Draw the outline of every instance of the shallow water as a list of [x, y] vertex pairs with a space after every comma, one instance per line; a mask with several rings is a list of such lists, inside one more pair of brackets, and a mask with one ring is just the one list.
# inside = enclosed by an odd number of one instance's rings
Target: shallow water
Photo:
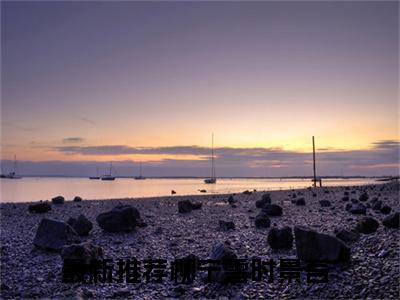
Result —
[[[26, 178], [12, 180], [8, 179], [1, 179], [0, 183], [1, 187], [1, 202], [23, 202], [39, 200], [46, 200], [58, 195], [63, 195], [66, 199], [70, 199], [78, 195], [85, 199], [102, 199], [119, 198], [142, 197], [164, 196], [171, 195], [171, 189], [176, 191], [178, 195], [193, 195], [200, 194], [199, 189], [206, 189], [208, 194], [217, 193], [227, 193], [242, 192], [245, 190], [276, 190], [308, 187], [312, 182], [308, 179], [218, 179], [217, 184], [204, 184], [202, 179], [156, 179], [136, 180], [128, 178], [118, 178], [114, 181], [90, 180], [86, 178], [59, 178], [37, 177], [24, 177]], [[375, 179], [327, 179], [323, 181], [323, 186], [360, 185], [375, 183]]]

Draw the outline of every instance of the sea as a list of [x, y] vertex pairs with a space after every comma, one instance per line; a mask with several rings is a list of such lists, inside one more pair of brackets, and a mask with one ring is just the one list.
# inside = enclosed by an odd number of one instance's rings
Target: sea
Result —
[[[271, 179], [249, 178], [219, 178], [216, 184], [205, 184], [201, 178], [148, 178], [144, 180], [136, 180], [132, 178], [117, 178], [113, 181], [91, 180], [87, 178], [43, 177], [26, 177], [19, 179], [0, 179], [1, 196], [0, 202], [28, 202], [40, 200], [49, 200], [54, 197], [59, 195], [63, 196], [68, 200], [72, 199], [76, 196], [80, 196], [84, 199], [106, 199], [129, 198], [137, 198], [163, 196], [170, 196], [173, 189], [177, 196], [184, 195], [239, 193], [248, 190], [266, 191], [296, 189], [310, 187], [312, 183], [310, 179]], [[323, 186], [340, 186], [365, 185], [379, 183], [376, 179], [370, 178], [348, 178], [344, 179], [323, 179]]]

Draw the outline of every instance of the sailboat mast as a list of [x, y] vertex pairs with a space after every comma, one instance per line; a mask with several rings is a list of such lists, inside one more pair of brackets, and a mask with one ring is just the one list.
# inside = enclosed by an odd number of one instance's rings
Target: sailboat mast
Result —
[[139, 176], [142, 177], [142, 162], [140, 162], [140, 172]]
[[14, 173], [15, 175], [16, 173], [17, 164], [16, 159], [16, 155], [14, 155], [14, 171], [13, 169]]
[[110, 162], [110, 169], [109, 174], [111, 177], [112, 173], [112, 162]]
[[316, 175], [316, 171], [315, 154], [315, 143], [314, 136], [312, 136], [313, 152], [313, 175], [314, 187], [316, 187], [316, 180], [317, 182]]
[[214, 161], [214, 148], [213, 150], [214, 144], [214, 136], [212, 132], [212, 178], [215, 178], [215, 174]]

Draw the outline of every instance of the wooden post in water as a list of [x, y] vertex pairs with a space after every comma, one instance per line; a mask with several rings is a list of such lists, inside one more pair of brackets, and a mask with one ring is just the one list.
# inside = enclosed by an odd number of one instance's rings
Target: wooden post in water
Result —
[[315, 157], [315, 145], [314, 136], [312, 136], [313, 152], [313, 175], [314, 187], [316, 187], [317, 178], [316, 177], [316, 172]]

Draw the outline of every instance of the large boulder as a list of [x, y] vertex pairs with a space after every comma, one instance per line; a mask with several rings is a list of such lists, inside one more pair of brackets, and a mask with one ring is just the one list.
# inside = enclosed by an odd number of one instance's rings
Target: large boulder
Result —
[[399, 221], [400, 217], [399, 216], [399, 212], [397, 212], [388, 216], [383, 219], [382, 223], [385, 227], [392, 228], [399, 228]]
[[53, 251], [60, 251], [62, 247], [68, 244], [79, 241], [77, 234], [72, 227], [65, 222], [51, 219], [44, 218], [41, 221], [38, 228], [33, 242], [36, 247], [46, 250]]
[[255, 224], [256, 228], [266, 228], [270, 227], [270, 223], [271, 223], [269, 218], [267, 214], [263, 212], [261, 212], [256, 216], [255, 220]]
[[356, 226], [356, 230], [361, 233], [366, 234], [370, 234], [376, 231], [379, 226], [379, 222], [374, 219], [370, 217], [366, 217], [360, 220], [359, 220]]
[[139, 211], [136, 208], [129, 205], [118, 205], [111, 210], [107, 212], [99, 214], [96, 219], [97, 222], [102, 229], [109, 232], [115, 232], [132, 231], [136, 226], [140, 226], [144, 223], [141, 219]]
[[[215, 260], [223, 262], [225, 260], [237, 259], [237, 256], [235, 252], [231, 246], [228, 242], [217, 242], [213, 247], [211, 252], [210, 257], [211, 260]], [[226, 283], [230, 282], [232, 278], [230, 276], [229, 272], [228, 272], [224, 269], [224, 265], [223, 263], [220, 269], [221, 270], [211, 272], [211, 276], [210, 281], [213, 282]]]
[[37, 213], [45, 213], [51, 210], [51, 206], [49, 202], [47, 201], [43, 202], [40, 202], [29, 205], [28, 209], [30, 212]]
[[295, 226], [294, 231], [297, 254], [298, 258], [304, 261], [325, 261], [334, 263], [335, 262], [346, 262], [350, 261], [350, 248], [345, 245], [342, 241], [330, 235], [326, 234], [319, 233], [311, 229], [307, 228], [303, 226]]
[[293, 246], [293, 236], [291, 227], [285, 226], [287, 227], [282, 228], [278, 228], [274, 227], [269, 231], [267, 241], [271, 248], [275, 250], [282, 249], [291, 249]]
[[262, 208], [262, 212], [263, 212], [269, 216], [281, 216], [282, 214], [282, 209], [279, 205], [275, 204], [267, 204]]
[[366, 214], [366, 208], [363, 204], [359, 203], [358, 204], [354, 204], [350, 206], [349, 212], [353, 214]]
[[71, 218], [66, 222], [81, 236], [87, 236], [92, 229], [93, 227], [92, 222], [86, 218], [82, 213], [77, 219]]
[[65, 199], [64, 198], [63, 196], [57, 196], [53, 198], [52, 199], [52, 203], [57, 205], [64, 204]]
[[271, 201], [270, 194], [267, 193], [262, 196], [262, 199], [256, 201], [256, 207], [258, 208], [262, 208], [268, 204], [271, 204]]
[[181, 213], [190, 213], [192, 210], [193, 209], [192, 204], [189, 200], [182, 200], [178, 202], [178, 212]]
[[338, 238], [347, 244], [349, 244], [358, 240], [360, 236], [360, 235], [357, 231], [344, 229], [341, 229], [337, 231], [335, 235]]
[[102, 248], [93, 244], [89, 242], [84, 243], [67, 245], [63, 247], [60, 254], [63, 260], [81, 260], [85, 264], [89, 264], [91, 260], [100, 260], [103, 256], [103, 252]]
[[73, 200], [75, 202], [81, 202], [82, 200], [83, 199], [79, 196], [75, 196]]

